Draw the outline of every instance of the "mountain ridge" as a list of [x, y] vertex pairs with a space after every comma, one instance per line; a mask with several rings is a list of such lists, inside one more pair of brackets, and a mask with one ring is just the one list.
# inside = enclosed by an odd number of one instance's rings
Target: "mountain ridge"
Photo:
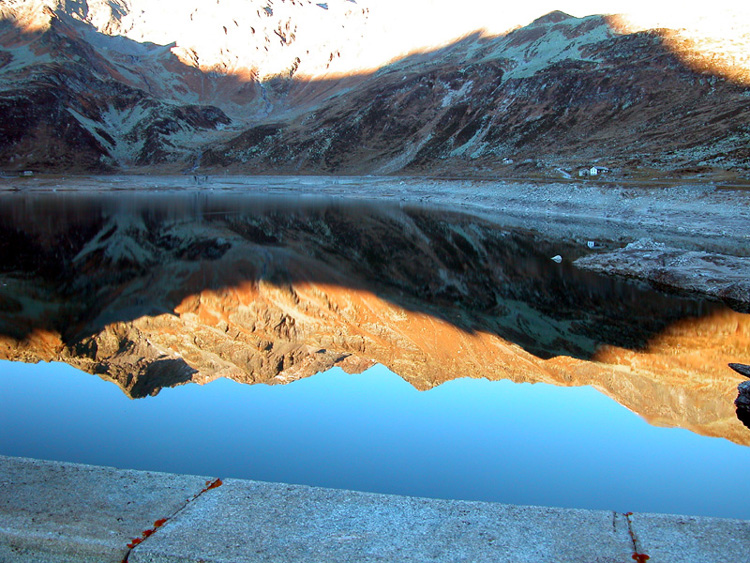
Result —
[[[749, 92], [741, 61], [729, 68], [699, 58], [679, 32], [662, 29], [628, 32], [620, 16], [590, 16], [578, 18], [556, 11], [498, 37], [475, 32], [440, 48], [418, 51], [373, 70], [342, 74], [337, 68], [367, 51], [363, 44], [337, 49], [334, 42], [353, 34], [365, 38], [370, 8], [347, 0], [322, 6], [309, 2], [248, 2], [225, 5], [245, 7], [252, 18], [235, 22], [235, 32], [222, 23], [223, 11], [205, 19], [227, 41], [257, 19], [265, 25], [248, 33], [262, 57], [231, 50], [225, 41], [214, 55], [176, 42], [160, 45], [102, 32], [138, 34], [136, 3], [111, 0], [67, 2], [60, 0], [11, 1], [0, 14], [0, 107], [9, 118], [0, 127], [0, 167], [9, 171], [75, 172], [139, 169], [162, 171], [301, 173], [489, 175], [506, 173], [574, 176], [581, 167], [600, 164], [621, 178], [640, 168], [692, 174], [731, 170], [741, 176], [749, 173], [750, 110], [746, 102]], [[294, 50], [315, 44], [314, 34], [303, 40], [303, 23], [288, 14], [309, 13], [341, 31], [306, 53]], [[42, 12], [27, 9], [44, 4]]]

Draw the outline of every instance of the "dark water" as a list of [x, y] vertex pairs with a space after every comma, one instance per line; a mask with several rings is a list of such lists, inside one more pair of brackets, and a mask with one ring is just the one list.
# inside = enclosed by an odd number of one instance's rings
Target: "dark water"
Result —
[[[572, 261], [592, 251], [578, 241], [552, 241], [450, 210], [301, 198], [271, 199], [183, 194], [6, 196], [0, 209], [0, 360], [0, 385], [0, 453], [126, 467], [289, 482], [414, 495], [548, 505], [750, 518], [739, 490], [750, 463], [750, 431], [737, 420], [733, 404], [738, 378], [725, 364], [748, 357], [749, 317], [719, 303], [579, 270]], [[556, 254], [566, 257], [560, 265], [549, 259]]]
[[[148, 193], [119, 195], [43, 194], [4, 200], [0, 212], [0, 272], [12, 278], [1, 296], [6, 332], [21, 337], [40, 329], [59, 331], [68, 343], [115, 321], [128, 322], [139, 316], [171, 312], [187, 296], [203, 290], [218, 290], [261, 281], [284, 287], [311, 282], [370, 292], [397, 306], [443, 319], [467, 331], [489, 331], [542, 358], [563, 354], [587, 359], [605, 344], [635, 349], [644, 348], [652, 337], [679, 319], [707, 316], [723, 306], [695, 296], [666, 294], [644, 285], [577, 269], [572, 261], [590, 251], [580, 242], [547, 240], [527, 231], [501, 229], [489, 222], [451, 210], [314, 198], [279, 198]], [[19, 303], [31, 299], [37, 302], [33, 317], [24, 314]], [[34, 279], [33, 293], [17, 284]], [[42, 313], [45, 304], [53, 303], [58, 311]], [[550, 257], [564, 255], [563, 264], [556, 264]]]

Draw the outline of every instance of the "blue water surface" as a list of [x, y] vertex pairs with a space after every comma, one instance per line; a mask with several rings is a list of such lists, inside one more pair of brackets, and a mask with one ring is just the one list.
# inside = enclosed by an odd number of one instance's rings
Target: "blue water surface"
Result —
[[286, 385], [244, 385], [222, 379], [203, 386], [190, 384], [162, 391], [157, 397], [129, 400], [117, 386], [63, 364], [28, 364], [0, 362], [0, 454], [220, 477], [236, 477], [408, 495], [610, 510], [692, 514], [750, 519], [750, 509], [743, 491], [750, 465], [750, 449], [722, 439], [703, 437], [681, 429], [657, 428], [590, 387], [560, 388], [549, 385], [462, 379], [449, 382], [427, 392], [419, 392], [381, 365], [355, 376], [336, 369]]

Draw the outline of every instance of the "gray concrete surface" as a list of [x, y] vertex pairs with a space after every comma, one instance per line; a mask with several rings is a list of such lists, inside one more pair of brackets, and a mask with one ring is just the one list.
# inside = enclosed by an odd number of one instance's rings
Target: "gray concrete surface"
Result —
[[750, 562], [750, 522], [737, 520], [637, 513], [630, 516], [637, 541], [644, 552], [650, 556], [649, 563], [743, 563]]
[[205, 487], [207, 478], [127, 470], [0, 456], [0, 562], [31, 561], [36, 563], [79, 562], [101, 563], [110, 561], [120, 563], [129, 551], [128, 544], [145, 530], [153, 528], [155, 521], [175, 514]]
[[165, 526], [164, 532], [135, 549], [129, 560], [133, 563], [178, 563], [187, 552], [193, 561], [260, 562], [327, 562], [378, 561], [419, 562], [423, 561], [522, 562], [553, 561], [565, 562], [629, 560], [632, 552], [626, 524], [613, 520], [613, 513], [513, 506], [490, 503], [436, 500], [277, 484], [231, 480], [184, 511], [179, 517]]
[[750, 560], [750, 522], [710, 518], [645, 514], [624, 515], [616, 512], [516, 506], [491, 503], [426, 499], [230, 479], [211, 489], [214, 478], [161, 474], [0, 456], [0, 563], [81, 561], [145, 563], [339, 562], [343, 561], [448, 562], [523, 562], [631, 563], [635, 552], [650, 556], [649, 563], [739, 563]]

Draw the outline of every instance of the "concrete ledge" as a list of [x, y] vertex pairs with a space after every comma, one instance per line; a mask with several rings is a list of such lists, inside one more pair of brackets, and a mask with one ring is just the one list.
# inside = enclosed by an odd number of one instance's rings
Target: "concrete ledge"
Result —
[[750, 522], [726, 519], [639, 513], [630, 516], [636, 540], [643, 552], [651, 556], [649, 562], [691, 563], [695, 562], [728, 563], [737, 563], [750, 560]]
[[420, 561], [629, 563], [646, 554], [650, 563], [734, 563], [745, 560], [750, 552], [750, 521], [707, 518], [504, 505], [495, 503], [426, 499], [230, 479], [223, 483], [213, 478], [123, 470], [0, 456], [0, 562], [94, 561], [119, 563], [204, 562], [267, 562]]
[[625, 520], [613, 519], [613, 512], [603, 512], [510, 506], [491, 503], [440, 500], [373, 494], [270, 483], [247, 482], [231, 480], [211, 495], [206, 495], [165, 526], [164, 532], [135, 549], [129, 561], [133, 563], [179, 563], [189, 553], [191, 561], [230, 562], [320, 562], [385, 561], [408, 562], [437, 561], [507, 562], [566, 561], [626, 561], [633, 554]]
[[0, 561], [68, 562], [75, 561], [98, 563], [110, 561], [120, 563], [126, 556], [134, 539], [142, 537], [143, 532], [153, 528], [156, 521], [175, 514], [206, 487], [207, 478], [127, 470], [0, 456]]

